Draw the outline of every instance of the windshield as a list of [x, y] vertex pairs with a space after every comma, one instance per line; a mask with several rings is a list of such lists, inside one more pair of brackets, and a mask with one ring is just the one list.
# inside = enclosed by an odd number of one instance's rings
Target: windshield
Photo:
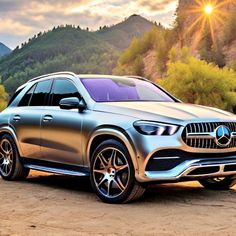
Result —
[[112, 78], [80, 78], [83, 84], [89, 93], [93, 100], [97, 102], [111, 102], [134, 101], [148, 101], [169, 102], [174, 102], [174, 99], [173, 99], [163, 91], [153, 84], [149, 82], [137, 79], [131, 78], [114, 77]]

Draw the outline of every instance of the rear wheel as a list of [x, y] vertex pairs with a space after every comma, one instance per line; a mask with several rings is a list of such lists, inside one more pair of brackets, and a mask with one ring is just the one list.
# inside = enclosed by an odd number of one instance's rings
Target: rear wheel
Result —
[[218, 190], [227, 190], [234, 186], [236, 183], [236, 177], [234, 176], [235, 177], [229, 176], [231, 177], [221, 177], [205, 179], [199, 180], [199, 183], [204, 187], [207, 189]]
[[97, 194], [104, 202], [111, 203], [124, 203], [128, 202], [133, 201], [141, 197], [145, 191], [144, 187], [136, 181], [134, 174], [134, 169], [132, 161], [128, 151], [124, 145], [119, 142], [115, 140], [109, 140], [100, 144], [95, 151], [92, 157], [91, 166], [91, 182], [94, 189]]
[[19, 156], [18, 151], [16, 145], [14, 141], [10, 135], [6, 134], [0, 139], [0, 173], [1, 177], [5, 180], [15, 180], [24, 179], [28, 176], [29, 172], [29, 169], [24, 168], [22, 164], [19, 159]]

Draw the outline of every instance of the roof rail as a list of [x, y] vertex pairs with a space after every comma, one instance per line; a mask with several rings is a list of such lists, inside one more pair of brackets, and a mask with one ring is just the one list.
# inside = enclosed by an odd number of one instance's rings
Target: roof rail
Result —
[[132, 78], [137, 79], [143, 80], [146, 81], [150, 81], [144, 77], [132, 75], [125, 75], [124, 77]]
[[62, 75], [66, 74], [69, 75], [76, 76], [76, 74], [72, 72], [66, 71], [62, 71], [64, 72], [59, 72], [51, 73], [36, 77], [27, 81], [27, 83], [40, 79], [50, 76], [57, 75]]

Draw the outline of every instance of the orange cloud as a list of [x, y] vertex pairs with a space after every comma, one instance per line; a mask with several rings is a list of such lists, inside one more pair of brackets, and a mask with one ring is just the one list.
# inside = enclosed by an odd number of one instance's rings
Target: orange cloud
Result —
[[8, 19], [4, 20], [0, 19], [0, 25], [1, 25], [0, 29], [0, 33], [12, 33], [17, 36], [20, 36], [32, 33], [34, 29], [33, 28], [33, 27], [28, 26], [24, 25], [19, 22], [14, 21], [10, 19]]

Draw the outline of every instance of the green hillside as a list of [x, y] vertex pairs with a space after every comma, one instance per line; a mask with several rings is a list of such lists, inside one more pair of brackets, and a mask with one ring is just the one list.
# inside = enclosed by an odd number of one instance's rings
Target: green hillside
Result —
[[113, 45], [120, 50], [123, 50], [128, 47], [133, 37], [139, 37], [145, 32], [153, 27], [153, 23], [142, 17], [138, 15], [133, 15], [126, 19], [125, 21], [111, 27], [105, 27], [102, 29], [96, 32], [96, 34], [100, 36], [100, 38]]
[[32, 39], [20, 49], [16, 49], [8, 56], [0, 60], [0, 73], [2, 77], [2, 81], [5, 86], [7, 91], [11, 93], [21, 84], [32, 77], [47, 73], [65, 70], [70, 70], [79, 73], [107, 73], [111, 71], [114, 66], [119, 51], [111, 45], [101, 40], [93, 34], [87, 31], [74, 28], [70, 26], [65, 27], [60, 27], [44, 34], [40, 34], [36, 37]]
[[36, 35], [27, 42], [18, 47], [9, 55], [1, 59], [0, 60], [0, 77], [2, 78], [2, 82], [8, 93], [12, 94], [18, 86], [33, 77], [47, 73], [66, 70], [72, 71], [76, 73], [87, 73], [110, 74], [115, 66], [121, 50], [129, 45], [134, 35], [135, 36], [140, 37], [143, 33], [143, 32], [148, 31], [153, 24], [140, 16], [134, 16], [130, 17], [118, 25], [103, 28], [95, 32], [90, 32], [71, 25], [62, 26], [53, 28], [53, 30]]

